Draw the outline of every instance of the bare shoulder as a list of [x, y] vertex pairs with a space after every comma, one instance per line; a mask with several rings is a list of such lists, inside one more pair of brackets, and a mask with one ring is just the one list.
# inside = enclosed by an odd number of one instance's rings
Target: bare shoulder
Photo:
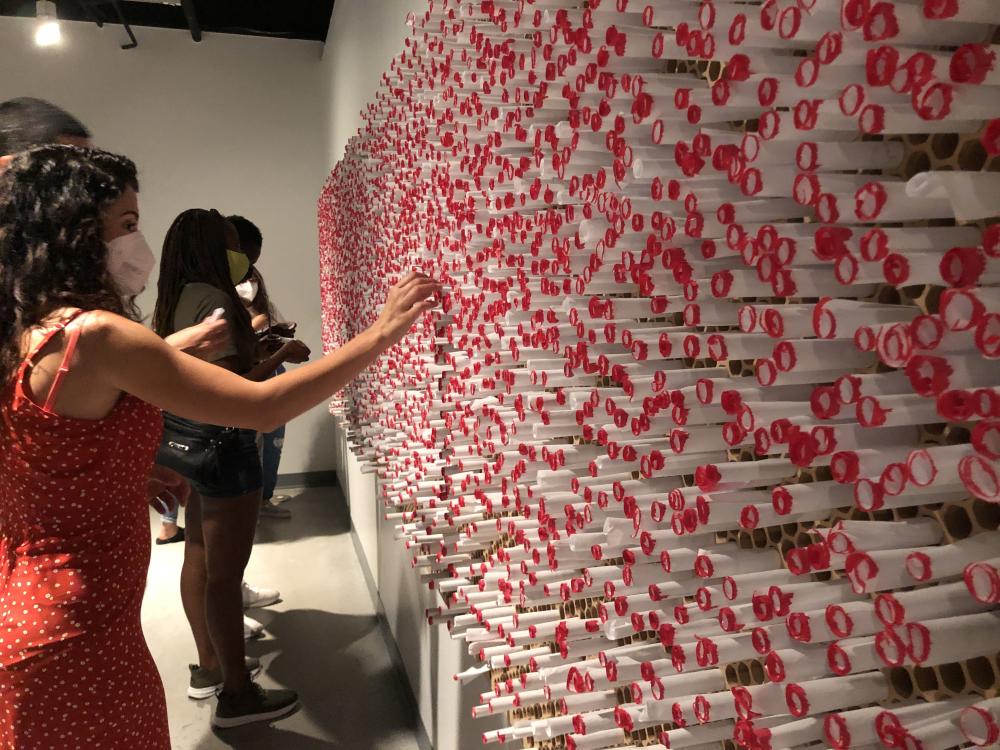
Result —
[[79, 325], [82, 337], [89, 345], [99, 347], [119, 347], [123, 345], [132, 345], [140, 343], [153, 334], [140, 324], [125, 317], [106, 310], [93, 310], [82, 315], [70, 326]]

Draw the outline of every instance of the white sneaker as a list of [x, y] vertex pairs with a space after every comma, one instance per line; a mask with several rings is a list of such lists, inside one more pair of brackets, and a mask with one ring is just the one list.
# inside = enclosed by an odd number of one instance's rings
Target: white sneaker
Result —
[[244, 608], [265, 607], [275, 603], [280, 600], [280, 592], [274, 589], [258, 588], [251, 586], [244, 581], [242, 584], [242, 599]]
[[244, 632], [244, 636], [245, 640], [249, 640], [261, 637], [264, 635], [264, 626], [260, 623], [248, 617], [244, 616], [243, 620]]
[[270, 498], [270, 502], [275, 505], [280, 505], [292, 499], [291, 495], [278, 494], [280, 495], [275, 495]]

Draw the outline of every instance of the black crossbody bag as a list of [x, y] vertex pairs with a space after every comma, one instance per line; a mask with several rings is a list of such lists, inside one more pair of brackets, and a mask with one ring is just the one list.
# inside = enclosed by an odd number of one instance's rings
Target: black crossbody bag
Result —
[[225, 456], [237, 447], [239, 432], [237, 428], [209, 425], [184, 419], [165, 412], [163, 435], [156, 459], [156, 463], [171, 469], [190, 480], [206, 483], [218, 482]]

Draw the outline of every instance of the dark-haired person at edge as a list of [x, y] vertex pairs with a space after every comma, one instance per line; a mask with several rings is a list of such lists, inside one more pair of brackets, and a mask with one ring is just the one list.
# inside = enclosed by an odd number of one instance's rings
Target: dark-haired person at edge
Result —
[[53, 143], [86, 147], [91, 145], [91, 133], [77, 118], [47, 101], [29, 97], [23, 97], [0, 102], [0, 168], [6, 166], [15, 154], [35, 146]]
[[[139, 229], [135, 165], [123, 157], [69, 146], [45, 146], [17, 156], [0, 176], [0, 501], [0, 746], [7, 748], [100, 748], [104, 750], [167, 750], [170, 746], [163, 688], [141, 631], [140, 608], [151, 547], [145, 481], [161, 440], [162, 410], [185, 419], [267, 432], [330, 397], [404, 334], [421, 313], [432, 308], [439, 286], [425, 276], [412, 272], [393, 288], [376, 323], [335, 352], [281, 376], [260, 383], [176, 350], [135, 320], [135, 308], [123, 297], [121, 285], [135, 283], [127, 264], [109, 252], [108, 244]], [[212, 722], [221, 728], [288, 714], [295, 708], [294, 693], [260, 690], [241, 668], [239, 651], [224, 651], [226, 678]], [[241, 644], [237, 617], [219, 636]], [[238, 612], [239, 574], [233, 596]]]
[[[254, 223], [242, 216], [235, 215], [228, 218], [239, 234], [241, 247], [251, 262], [250, 276], [236, 287], [239, 297], [250, 313], [252, 327], [264, 341], [280, 342], [294, 336], [296, 323], [288, 321], [282, 316], [268, 294], [266, 283], [257, 266], [262, 252], [263, 238], [261, 231]], [[280, 504], [290, 499], [287, 495], [275, 495], [275, 491], [285, 435], [285, 425], [262, 436], [263, 491], [260, 516], [285, 519], [291, 517], [291, 511]], [[282, 374], [286, 369], [280, 364], [274, 374]]]
[[[0, 173], [10, 163], [15, 154], [40, 145], [55, 144], [91, 147], [91, 133], [77, 118], [54, 104], [37, 98], [22, 97], [0, 102]], [[167, 343], [195, 356], [207, 357], [224, 345], [228, 334], [228, 325], [220, 319], [206, 322], [179, 332], [167, 339]], [[190, 490], [181, 476], [165, 467], [154, 466], [150, 474], [148, 491], [152, 502], [167, 513], [178, 514], [179, 501], [184, 502]], [[175, 527], [169, 536], [160, 535], [157, 544], [183, 540], [183, 530]], [[118, 251], [124, 251], [142, 235], [137, 233], [120, 238]], [[151, 264], [155, 261], [150, 251], [143, 259], [144, 263]], [[133, 295], [143, 290], [139, 288], [128, 292]], [[142, 240], [143, 250], [149, 249]]]

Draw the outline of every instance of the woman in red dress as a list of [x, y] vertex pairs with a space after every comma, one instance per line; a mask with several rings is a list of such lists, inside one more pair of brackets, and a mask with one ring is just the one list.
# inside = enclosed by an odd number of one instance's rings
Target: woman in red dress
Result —
[[[137, 322], [129, 298], [145, 285], [152, 255], [138, 233], [137, 184], [134, 165], [123, 157], [67, 146], [45, 146], [18, 157], [0, 177], [0, 749], [15, 750], [166, 750], [170, 747], [162, 685], [141, 631], [140, 610], [151, 544], [145, 486], [162, 430], [161, 409], [199, 421], [267, 431], [331, 396], [399, 338], [421, 313], [431, 308], [438, 285], [423, 275], [412, 273], [391, 290], [382, 316], [366, 331], [334, 353], [280, 377], [255, 383], [175, 350]], [[284, 691], [264, 691], [249, 681], [245, 696], [229, 696], [231, 706], [257, 716], [291, 711]]]

